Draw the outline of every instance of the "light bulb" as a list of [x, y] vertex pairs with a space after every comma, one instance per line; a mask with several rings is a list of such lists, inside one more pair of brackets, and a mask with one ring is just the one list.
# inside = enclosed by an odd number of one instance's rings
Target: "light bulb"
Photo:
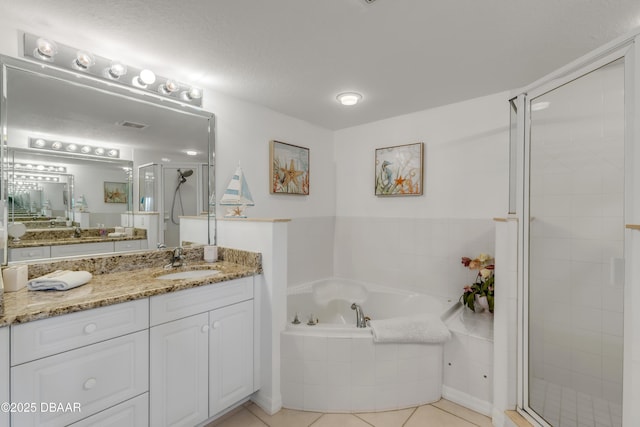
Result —
[[87, 146], [83, 146], [80, 151], [85, 154], [89, 153], [91, 151], [91, 147]]
[[39, 38], [36, 42], [36, 47], [34, 51], [34, 56], [40, 59], [47, 61], [53, 61], [53, 57], [57, 54], [58, 50], [56, 43], [52, 41], [43, 38]]
[[359, 94], [354, 92], [346, 92], [340, 94], [336, 97], [339, 102], [343, 105], [347, 106], [351, 106], [356, 104], [362, 99], [362, 95]]
[[154, 83], [156, 79], [155, 74], [151, 70], [145, 69], [140, 72], [140, 74], [132, 79], [132, 83], [133, 85], [141, 88], [145, 88], [149, 85]]
[[118, 150], [112, 149], [108, 151], [107, 155], [111, 157], [116, 157], [118, 154]]
[[41, 139], [37, 139], [34, 143], [36, 147], [40, 147], [40, 148], [45, 146], [46, 144], [45, 140]]
[[106, 71], [107, 78], [108, 77], [114, 79], [119, 79], [119, 78], [127, 73], [127, 66], [118, 61], [113, 61], [110, 66]]
[[95, 60], [94, 56], [90, 53], [85, 51], [77, 51], [76, 58], [72, 64], [72, 68], [79, 70], [85, 70], [95, 64]]
[[57, 141], [56, 141], [52, 143], [51, 148], [57, 150], [61, 148], [62, 148], [62, 143]]
[[163, 94], [170, 94], [177, 91], [179, 87], [178, 83], [174, 80], [168, 79], [163, 85], [159, 86], [158, 91]]
[[95, 154], [99, 155], [103, 155], [105, 151], [103, 148], [96, 148], [95, 150]]
[[71, 151], [72, 152], [76, 151], [77, 147], [77, 145], [75, 144], [69, 144], [66, 148], [67, 151]]

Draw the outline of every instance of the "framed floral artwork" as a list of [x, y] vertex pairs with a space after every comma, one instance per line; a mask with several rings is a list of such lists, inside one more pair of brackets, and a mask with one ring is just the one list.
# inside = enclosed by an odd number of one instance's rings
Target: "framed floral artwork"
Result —
[[309, 162], [310, 156], [308, 148], [297, 146], [273, 140], [270, 143], [270, 194], [277, 194], [309, 195]]
[[124, 182], [104, 182], [104, 203], [121, 203], [126, 204], [128, 200], [128, 184]]
[[375, 150], [375, 196], [414, 196], [423, 194], [423, 143], [410, 144], [381, 148]]

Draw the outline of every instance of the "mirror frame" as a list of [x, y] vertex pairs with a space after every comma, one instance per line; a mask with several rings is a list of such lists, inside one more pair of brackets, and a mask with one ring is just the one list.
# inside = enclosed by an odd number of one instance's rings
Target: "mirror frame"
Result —
[[[53, 82], [58, 81], [125, 98], [129, 100], [171, 110], [183, 114], [188, 114], [207, 119], [207, 160], [208, 169], [207, 192], [209, 199], [202, 202], [207, 208], [207, 245], [216, 244], [217, 238], [217, 230], [215, 204], [209, 201], [215, 200], [215, 115], [198, 107], [182, 103], [176, 100], [169, 99], [133, 88], [78, 72], [55, 67], [48, 64], [42, 63], [0, 55], [0, 83], [2, 84], [0, 92], [0, 177], [2, 181], [0, 185], [0, 235], [2, 254], [1, 265], [7, 265], [8, 255], [8, 185], [8, 172], [4, 166], [6, 162], [8, 151], [8, 145], [7, 101], [7, 71], [11, 69], [34, 74], [49, 79]], [[134, 202], [132, 213], [137, 213], [136, 206]], [[211, 240], [213, 230], [213, 243]]]

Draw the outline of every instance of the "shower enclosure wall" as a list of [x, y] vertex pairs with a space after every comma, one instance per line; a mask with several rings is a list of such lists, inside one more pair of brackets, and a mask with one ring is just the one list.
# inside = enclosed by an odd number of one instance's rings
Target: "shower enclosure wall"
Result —
[[640, 255], [640, 178], [637, 173], [640, 165], [640, 120], [638, 114], [640, 103], [640, 61], [637, 49], [637, 34], [604, 47], [523, 90], [511, 103], [512, 119], [511, 136], [512, 168], [509, 211], [518, 222], [518, 242], [512, 245], [518, 251], [517, 308], [508, 314], [509, 321], [518, 321], [518, 370], [508, 383], [516, 383], [516, 400], [519, 411], [535, 424], [545, 426], [640, 426], [640, 409], [636, 403], [640, 397], [640, 312], [631, 305], [640, 298], [640, 264], [636, 261]]

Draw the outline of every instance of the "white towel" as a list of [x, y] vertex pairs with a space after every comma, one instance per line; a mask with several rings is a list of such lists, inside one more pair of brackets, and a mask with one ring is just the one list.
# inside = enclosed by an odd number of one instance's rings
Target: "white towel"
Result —
[[86, 271], [58, 270], [37, 278], [33, 279], [28, 282], [28, 290], [68, 290], [85, 284], [91, 280], [92, 274]]
[[449, 340], [451, 336], [450, 331], [442, 321], [439, 316], [431, 314], [427, 314], [408, 317], [400, 317], [388, 319], [376, 320], [370, 320], [369, 322], [374, 338], [374, 342], [393, 343], [442, 343]]

